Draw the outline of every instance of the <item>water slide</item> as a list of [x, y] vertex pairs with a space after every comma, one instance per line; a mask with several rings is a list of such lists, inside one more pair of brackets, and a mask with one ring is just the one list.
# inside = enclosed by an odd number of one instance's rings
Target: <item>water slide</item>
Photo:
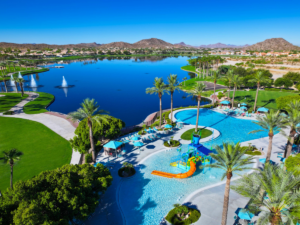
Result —
[[190, 164], [190, 170], [188, 171], [189, 172], [176, 174], [164, 172], [154, 170], [151, 174], [164, 177], [169, 178], [177, 178], [181, 179], [189, 177], [193, 175], [196, 170], [196, 165], [191, 159]]

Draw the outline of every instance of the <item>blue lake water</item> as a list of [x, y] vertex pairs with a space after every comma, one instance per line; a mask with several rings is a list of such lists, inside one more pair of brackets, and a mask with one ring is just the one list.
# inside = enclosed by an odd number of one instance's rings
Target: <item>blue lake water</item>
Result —
[[[76, 110], [80, 107], [80, 103], [86, 98], [95, 98], [102, 109], [109, 111], [111, 115], [121, 119], [129, 126], [139, 124], [151, 113], [159, 110], [159, 99], [157, 95], [150, 95], [145, 93], [145, 89], [152, 86], [155, 77], [163, 77], [165, 81], [169, 74], [177, 74], [180, 81], [185, 77], [189, 77], [187, 72], [180, 69], [183, 66], [187, 64], [188, 57], [179, 57], [177, 58], [167, 58], [160, 60], [141, 60], [137, 59], [121, 60], [89, 60], [74, 62], [67, 64], [61, 64], [65, 67], [61, 69], [51, 68], [49, 72], [40, 73], [34, 76], [38, 84], [42, 86], [36, 89], [38, 91], [50, 93], [55, 96], [55, 101], [49, 108], [50, 110], [64, 113], [68, 113]], [[196, 105], [196, 99], [193, 99], [181, 91], [174, 93], [174, 107]], [[62, 76], [64, 76], [69, 85], [76, 85], [66, 90], [54, 88], [62, 84]], [[170, 108], [170, 95], [164, 95], [162, 99], [162, 105], [165, 109]], [[25, 90], [33, 90], [27, 86], [31, 82], [26, 82], [25, 86]], [[25, 76], [24, 79], [30, 81], [30, 76]]]
[[[147, 225], [158, 224], [161, 219], [173, 208], [173, 204], [180, 203], [191, 193], [201, 188], [220, 182], [224, 171], [219, 169], [209, 169], [201, 170], [198, 166], [195, 173], [191, 177], [184, 179], [171, 179], [152, 175], [151, 171], [156, 170], [173, 173], [182, 173], [183, 171], [179, 168], [170, 166], [171, 158], [179, 154], [174, 150], [172, 151], [160, 152], [148, 158], [143, 162], [140, 170], [133, 178], [123, 181], [120, 191], [120, 204], [125, 216], [127, 224], [143, 224]], [[223, 142], [230, 142], [234, 143], [248, 141], [268, 136], [267, 132], [247, 134], [254, 130], [260, 129], [260, 127], [252, 122], [252, 121], [234, 118], [206, 109], [200, 109], [199, 120], [199, 125], [212, 127], [218, 130], [222, 134], [216, 139], [202, 144], [209, 149], [217, 145], [221, 146]], [[196, 124], [196, 120], [197, 110], [192, 109], [179, 112], [175, 114], [176, 118], [181, 120], [187, 124]], [[187, 145], [182, 145], [182, 150], [187, 149]], [[235, 173], [234, 177], [239, 176]], [[239, 174], [245, 173], [245, 170]]]

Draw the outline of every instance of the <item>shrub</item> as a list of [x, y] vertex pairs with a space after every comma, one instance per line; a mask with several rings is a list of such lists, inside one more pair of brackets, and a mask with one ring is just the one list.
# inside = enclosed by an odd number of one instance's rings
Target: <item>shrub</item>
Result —
[[296, 86], [296, 87], [298, 90], [299, 92], [300, 90], [300, 84], [299, 82]]
[[124, 162], [123, 165], [123, 167], [118, 170], [118, 175], [121, 177], [128, 177], [133, 176], [136, 172], [132, 164], [127, 162]]
[[2, 114], [4, 115], [14, 115], [14, 111], [7, 111]]
[[89, 154], [85, 154], [85, 163], [91, 163], [92, 161], [92, 153], [87, 153]]
[[225, 96], [222, 92], [218, 92], [218, 96], [216, 96], [220, 99]]
[[172, 140], [168, 141], [165, 141], [164, 144], [165, 147], [178, 147], [180, 144], [180, 142], [176, 140]]
[[300, 175], [300, 154], [295, 155], [297, 156], [290, 156], [286, 159], [285, 164], [286, 167], [288, 171], [293, 171], [295, 175]]
[[299, 95], [295, 95], [293, 96], [283, 96], [276, 99], [276, 104], [278, 109], [284, 109], [288, 103], [294, 100], [300, 101], [300, 97]]
[[285, 89], [271, 88], [266, 88], [263, 90], [268, 91], [275, 91], [280, 92], [278, 91], [287, 92], [297, 93], [299, 91], [295, 91], [290, 89]]
[[276, 78], [275, 84], [274, 82], [275, 87], [280, 87], [285, 86], [283, 87], [288, 88], [292, 86], [293, 86], [293, 82], [291, 80], [284, 78], [278, 78], [277, 80]]
[[261, 152], [259, 151], [246, 151], [246, 153], [244, 154], [251, 155], [261, 155]]
[[[187, 225], [192, 224], [199, 220], [199, 219], [201, 215], [199, 211], [195, 209], [191, 208], [189, 208], [185, 206], [181, 206], [175, 205], [175, 208], [170, 211], [166, 217], [166, 220], [170, 223], [174, 225]], [[178, 211], [178, 207], [179, 209], [182, 208], [183, 210], [183, 207], [186, 207], [189, 214], [190, 212], [189, 218], [188, 218], [184, 220], [180, 220], [177, 215]]]

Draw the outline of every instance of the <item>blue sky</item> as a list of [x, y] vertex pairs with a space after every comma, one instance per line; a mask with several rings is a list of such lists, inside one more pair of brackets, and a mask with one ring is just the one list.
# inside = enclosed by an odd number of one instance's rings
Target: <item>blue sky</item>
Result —
[[208, 1], [195, 0], [187, 1], [153, 0], [149, 1], [101, 0], [87, 0], [83, 1], [71, 0], [32, 0], [28, 1], [22, 0], [2, 0], [0, 18], [0, 42], [31, 43], [65, 44], [86, 43], [90, 42], [105, 43], [120, 41], [133, 43], [142, 39], [156, 37], [171, 43], [185, 42], [192, 45], [211, 44], [219, 42], [227, 44], [253, 44], [269, 38], [281, 37], [294, 44], [300, 45], [300, 0], [281, 1], [277, 0], [253, 0], [249, 1], [231, 0], [226, 1], [222, 0]]

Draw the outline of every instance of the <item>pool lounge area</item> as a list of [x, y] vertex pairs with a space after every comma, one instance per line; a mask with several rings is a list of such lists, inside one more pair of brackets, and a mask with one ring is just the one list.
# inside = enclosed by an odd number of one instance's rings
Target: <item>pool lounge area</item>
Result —
[[[106, 163], [114, 174], [124, 161], [134, 164], [137, 172], [132, 178], [119, 178], [113, 185], [116, 192], [116, 208], [121, 211], [114, 214], [121, 214], [121, 216], [110, 216], [115, 222], [115, 224], [160, 224], [163, 220], [164, 216], [173, 208], [173, 204], [178, 203], [183, 204], [186, 198], [190, 198], [191, 194], [205, 188], [220, 184], [221, 171], [217, 169], [199, 169], [198, 164], [195, 172], [192, 176], [185, 179], [173, 179], [157, 176], [151, 174], [152, 170], [157, 170], [175, 174], [184, 172], [180, 168], [170, 166], [170, 159], [179, 153], [175, 149], [171, 150], [167, 149], [163, 146], [163, 142], [174, 136], [178, 136], [188, 128], [195, 125], [197, 109], [176, 110], [173, 118], [182, 120], [185, 124], [182, 129], [177, 129], [169, 134], [160, 134], [161, 138], [151, 141], [145, 142], [140, 151], [129, 142], [125, 144], [126, 154], [120, 158], [113, 158], [99, 154], [97, 160], [102, 163]], [[207, 149], [213, 150], [214, 145], [222, 145], [223, 142], [242, 142], [246, 146], [250, 140], [256, 140], [261, 141], [267, 138], [267, 133], [263, 132], [254, 134], [247, 134], [251, 131], [260, 128], [250, 120], [246, 120], [235, 118], [207, 109], [200, 109], [199, 120], [199, 125], [212, 128], [220, 132], [220, 136], [212, 140], [202, 143]], [[96, 224], [97, 219], [92, 218], [88, 224]], [[182, 144], [181, 148], [186, 151], [188, 144]], [[196, 224], [202, 224], [200, 219]]]

